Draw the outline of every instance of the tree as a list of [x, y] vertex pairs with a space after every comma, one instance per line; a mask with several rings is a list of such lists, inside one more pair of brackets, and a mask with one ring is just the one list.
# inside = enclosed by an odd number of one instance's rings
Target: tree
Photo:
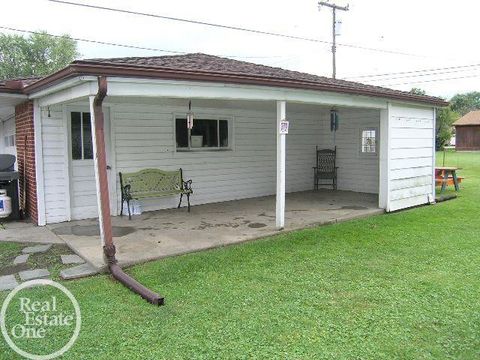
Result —
[[441, 109], [437, 109], [436, 124], [436, 150], [442, 149], [446, 145], [447, 145], [453, 134], [453, 129], [452, 125], [460, 116], [449, 107], [451, 106]]
[[0, 34], [0, 79], [10, 79], [19, 77], [38, 76], [48, 75], [66, 66], [78, 56], [76, 41], [65, 35], [58, 37], [51, 36], [44, 32], [39, 32], [26, 37], [18, 35]]
[[469, 92], [471, 93], [460, 94], [454, 95], [450, 101], [452, 110], [456, 112], [461, 116], [462, 116], [471, 111], [480, 109], [480, 92]]
[[416, 95], [426, 95], [426, 91], [420, 88], [414, 88], [416, 87], [412, 88], [409, 92]]

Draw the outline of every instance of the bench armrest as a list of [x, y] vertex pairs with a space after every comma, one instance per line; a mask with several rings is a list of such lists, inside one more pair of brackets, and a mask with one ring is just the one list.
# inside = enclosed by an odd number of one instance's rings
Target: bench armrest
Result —
[[131, 190], [131, 186], [129, 183], [122, 188], [123, 197], [126, 199], [132, 199]]
[[190, 179], [191, 180], [183, 181], [183, 190], [189, 192], [193, 192], [192, 187], [192, 182], [194, 182]]

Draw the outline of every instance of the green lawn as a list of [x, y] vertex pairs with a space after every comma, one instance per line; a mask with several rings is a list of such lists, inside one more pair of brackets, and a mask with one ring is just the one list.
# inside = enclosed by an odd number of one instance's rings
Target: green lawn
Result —
[[[480, 153], [448, 153], [446, 164], [462, 167], [463, 187], [457, 199], [406, 211], [276, 236], [265, 240], [153, 262], [131, 268], [128, 272], [145, 284], [166, 296], [167, 306], [157, 307], [150, 305], [107, 276], [102, 276], [64, 283], [75, 295], [81, 306], [83, 321], [80, 337], [64, 359], [258, 358], [403, 359], [480, 358]], [[0, 357], [7, 359], [17, 358], [1, 341]]]

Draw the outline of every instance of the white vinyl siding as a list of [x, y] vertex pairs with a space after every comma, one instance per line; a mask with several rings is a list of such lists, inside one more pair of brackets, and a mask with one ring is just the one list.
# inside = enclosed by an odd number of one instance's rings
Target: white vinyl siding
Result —
[[429, 203], [429, 196], [433, 196], [434, 191], [433, 186], [434, 138], [434, 112], [432, 108], [420, 108], [395, 105], [391, 107], [389, 123], [390, 133], [390, 167], [389, 186], [390, 212], [404, 208]]
[[333, 132], [330, 131], [330, 126], [329, 113], [324, 113], [324, 122], [323, 141], [320, 147], [333, 148], [336, 144], [337, 150], [338, 184], [338, 190], [346, 190], [369, 193], [378, 193], [379, 173], [378, 157], [377, 154], [361, 154], [361, 131], [364, 129], [376, 129], [377, 142], [382, 137], [379, 132], [380, 110], [354, 109], [346, 109], [342, 108], [338, 110], [339, 122], [339, 127], [335, 135], [335, 142]]
[[[161, 105], [126, 103], [114, 103], [110, 109], [112, 150], [112, 173], [116, 180], [116, 207], [120, 213], [120, 188], [118, 172], [131, 172], [151, 167], [169, 170], [183, 169], [185, 179], [193, 179], [194, 194], [191, 200], [193, 205], [270, 195], [275, 194], [276, 174], [276, 122], [275, 103], [234, 102], [209, 102], [209, 106], [194, 105], [195, 115], [199, 118], [211, 116], [226, 118], [231, 122], [230, 128], [231, 150], [176, 152], [174, 125], [175, 115], [185, 113], [186, 108], [176, 105], [177, 101], [163, 101]], [[82, 184], [71, 181], [73, 167], [68, 170], [68, 128], [66, 124], [67, 112], [63, 116], [61, 107], [50, 107], [51, 117], [46, 117], [46, 110], [42, 111], [42, 120], [47, 224], [79, 218], [96, 216], [95, 203], [87, 203], [88, 211], [77, 213], [76, 208], [81, 209], [80, 196], [85, 190]], [[324, 107], [291, 105], [287, 104], [287, 118], [290, 122], [289, 133], [286, 138], [286, 192], [313, 190], [313, 167], [315, 163], [315, 148], [333, 148], [333, 134], [330, 130], [329, 108]], [[378, 156], [362, 157], [360, 153], [360, 128], [379, 128], [379, 110], [353, 109], [339, 109], [340, 127], [336, 134], [338, 177], [339, 189], [373, 193], [378, 193]], [[179, 201], [177, 195], [142, 201], [143, 211], [175, 207]], [[94, 184], [92, 164], [88, 189], [89, 199], [95, 199], [90, 190]], [[65, 192], [71, 189], [71, 205]], [[379, 140], [382, 134], [376, 133]]]
[[[276, 164], [276, 116], [273, 105], [271, 111], [225, 108], [203, 108], [195, 107], [196, 116], [201, 118], [208, 114], [231, 119], [231, 150], [217, 151], [185, 152], [175, 151], [173, 119], [173, 115], [185, 110], [177, 107], [163, 106], [116, 105], [113, 124], [116, 147], [116, 163], [117, 171], [128, 172], [150, 167], [168, 170], [183, 169], [185, 179], [193, 179], [194, 196], [191, 203], [200, 204], [275, 194]], [[316, 114], [288, 114], [291, 126], [290, 133], [287, 137], [287, 174], [286, 187], [288, 192], [311, 189], [313, 185], [313, 169], [315, 158], [315, 148], [320, 138], [320, 116]], [[178, 197], [142, 201], [143, 208], [147, 210], [176, 206]]]
[[62, 107], [58, 106], [50, 106], [50, 116], [49, 118], [47, 109], [42, 109], [41, 114], [43, 162], [43, 170], [45, 194], [46, 223], [55, 223], [69, 220], [68, 199], [69, 190], [68, 167], [68, 161], [67, 138], [66, 134], [67, 128], [63, 115]]

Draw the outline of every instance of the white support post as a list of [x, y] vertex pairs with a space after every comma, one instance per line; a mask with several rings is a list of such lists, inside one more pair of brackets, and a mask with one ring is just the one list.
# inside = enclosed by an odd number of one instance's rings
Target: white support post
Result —
[[46, 226], [46, 211], [45, 206], [44, 183], [43, 160], [43, 150], [42, 131], [41, 110], [38, 103], [38, 100], [34, 100], [33, 116], [34, 118], [34, 139], [35, 153], [36, 175], [37, 208], [37, 224], [40, 226]]
[[389, 102], [386, 109], [380, 111], [380, 141], [379, 164], [379, 207], [388, 212], [390, 209], [389, 195], [390, 189], [390, 136], [391, 138], [390, 129], [391, 106]]
[[286, 135], [280, 133], [280, 125], [282, 121], [286, 120], [286, 101], [277, 101], [277, 120], [276, 124], [277, 146], [277, 170], [276, 193], [276, 227], [279, 229], [283, 229], [285, 224], [285, 173], [286, 151]]
[[101, 242], [102, 247], [105, 246], [103, 217], [100, 215], [102, 211], [101, 203], [100, 190], [99, 170], [98, 165], [98, 157], [96, 137], [95, 126], [95, 121], [94, 102], [95, 96], [89, 96], [90, 113], [91, 121], [91, 128], [93, 148], [94, 162], [94, 166], [96, 185], [96, 192], [98, 209], [99, 219], [99, 223]]

